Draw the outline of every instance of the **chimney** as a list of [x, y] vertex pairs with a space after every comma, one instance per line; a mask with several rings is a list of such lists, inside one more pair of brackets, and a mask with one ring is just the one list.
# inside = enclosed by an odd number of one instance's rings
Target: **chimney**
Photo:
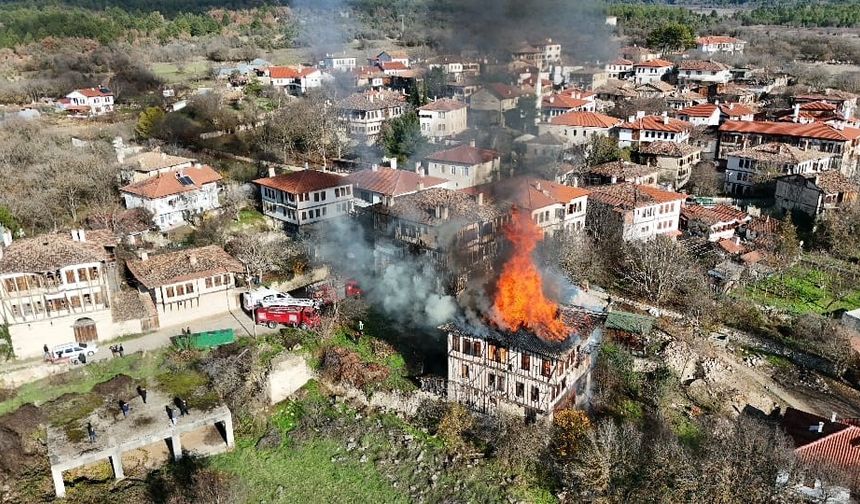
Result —
[[636, 119], [640, 119], [645, 117], [645, 115], [646, 115], [644, 111], [637, 111], [636, 114]]
[[417, 191], [421, 191], [424, 190], [424, 185], [423, 180], [419, 179], [418, 183], [417, 184]]
[[276, 175], [276, 171], [274, 166], [269, 166], [268, 169], [268, 177], [275, 177]]
[[415, 173], [421, 175], [423, 172], [420, 161], [417, 161], [415, 164]]
[[141, 261], [147, 261], [149, 257], [149, 255], [147, 251], [140, 251], [139, 254], [138, 254]]
[[735, 238], [735, 243], [736, 245], [740, 245], [740, 238], [741, 237], [737, 236]]
[[536, 190], [541, 191], [541, 185], [540, 181], [537, 181], [535, 185]]
[[309, 164], [306, 160], [304, 163], [304, 170], [308, 170], [309, 168]]
[[836, 412], [832, 412], [830, 421], [833, 423], [835, 423], [837, 420], [837, 416]]
[[398, 162], [396, 157], [392, 157], [389, 162], [392, 169], [397, 169], [397, 164]]
[[376, 163], [372, 164], [371, 169], [373, 172], [377, 172], [379, 168], [378, 164], [374, 164]]
[[578, 186], [579, 180], [578, 176], [573, 176], [571, 181], [574, 188], [577, 188]]
[[636, 116], [635, 115], [631, 115], [629, 116], [628, 117], [628, 122], [634, 122], [636, 120]]
[[799, 120], [800, 108], [800, 104], [795, 104], [794, 106], [792, 118], [793, 122], [798, 122]]
[[196, 254], [192, 253], [190, 254], [189, 254], [188, 258], [190, 265], [195, 266], [196, 266], [198, 262]]
[[477, 196], [477, 202], [479, 206], [483, 206], [484, 202], [484, 196], [482, 192], [479, 192]]
[[476, 142], [474, 138], [473, 138], [469, 141], [469, 145], [472, 147], [474, 147], [476, 146]]
[[78, 241], [82, 242], [86, 242], [86, 231], [82, 228], [78, 230]]
[[664, 125], [668, 125], [669, 123], [669, 119], [667, 111], [663, 111], [661, 117], [662, 117], [662, 121]]
[[822, 433], [823, 431], [824, 426], [824, 422], [822, 421], [821, 421], [818, 423], [817, 430], [818, 433]]

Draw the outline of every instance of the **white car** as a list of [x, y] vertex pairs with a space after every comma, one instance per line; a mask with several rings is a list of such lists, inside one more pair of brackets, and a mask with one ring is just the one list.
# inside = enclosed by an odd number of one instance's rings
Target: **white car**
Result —
[[74, 358], [83, 353], [87, 356], [93, 356], [98, 351], [98, 347], [95, 343], [89, 342], [91, 343], [69, 343], [58, 345], [53, 348], [52, 356], [61, 358], [65, 357]]

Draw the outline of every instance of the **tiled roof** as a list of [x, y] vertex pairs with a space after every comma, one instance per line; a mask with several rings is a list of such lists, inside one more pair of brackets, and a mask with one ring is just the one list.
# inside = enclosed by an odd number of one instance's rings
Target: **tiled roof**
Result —
[[344, 177], [332, 173], [315, 170], [303, 170], [286, 174], [281, 174], [274, 177], [261, 178], [253, 181], [258, 185], [294, 194], [299, 194], [304, 193], [341, 186], [350, 184]]
[[0, 260], [0, 273], [33, 273], [55, 271], [64, 267], [81, 264], [103, 262], [108, 259], [105, 246], [115, 245], [115, 239], [108, 233], [99, 233], [92, 231], [85, 231], [85, 242], [73, 240], [69, 232], [49, 234], [14, 240], [4, 251], [3, 256]]
[[415, 172], [411, 171], [380, 167], [376, 170], [368, 169], [352, 173], [344, 178], [345, 183], [352, 183], [355, 188], [394, 197], [419, 190], [419, 184], [423, 184], [423, 188], [429, 188], [446, 184], [448, 180], [436, 177], [422, 176]]
[[699, 205], [687, 205], [682, 210], [682, 214], [687, 220], [700, 221], [710, 226], [722, 222], [743, 222], [750, 218], [745, 212], [727, 205], [721, 204], [713, 207], [707, 207]]
[[815, 184], [824, 191], [825, 194], [852, 193], [858, 192], [858, 186], [853, 183], [838, 170], [827, 170], [809, 177], [814, 178]]
[[838, 107], [834, 104], [823, 101], [813, 101], [801, 104], [800, 105], [800, 110], [809, 111], [835, 111]]
[[639, 150], [640, 153], [664, 156], [677, 157], [684, 157], [695, 152], [701, 151], [701, 149], [691, 145], [687, 144], [660, 140], [660, 141], [649, 142], [641, 146]]
[[[836, 421], [810, 413], [788, 407], [782, 419], [781, 425], [786, 434], [792, 439], [797, 457], [806, 462], [815, 462], [828, 466], [834, 466], [855, 471], [860, 470], [860, 428], [857, 424], [856, 419], [840, 419]], [[822, 432], [818, 432], [820, 426]]]
[[727, 36], [702, 36], [697, 39], [697, 44], [701, 45], [705, 45], [727, 43], [742, 43], [746, 41], [744, 41], [733, 37]]
[[461, 109], [467, 107], [467, 104], [458, 100], [444, 98], [429, 103], [418, 108], [421, 111], [451, 111]]
[[523, 94], [521, 90], [515, 87], [501, 83], [491, 83], [485, 87], [488, 91], [498, 98], [501, 99], [507, 99], [517, 97]]
[[[221, 175], [208, 165], [198, 165], [159, 174], [121, 188], [121, 192], [137, 195], [149, 199], [155, 199], [181, 193], [199, 190], [204, 185], [222, 180]], [[180, 177], [189, 177], [193, 184], [184, 184], [180, 181]]]
[[739, 133], [748, 133], [764, 135], [785, 136], [800, 138], [809, 138], [839, 141], [846, 141], [857, 137], [860, 131], [853, 128], [845, 128], [841, 130], [820, 122], [806, 123], [773, 122], [757, 121], [727, 121], [718, 129], [722, 132]]
[[622, 160], [618, 160], [594, 166], [588, 169], [588, 172], [605, 177], [620, 177], [626, 179], [640, 177], [655, 173], [661, 170], [657, 167], [653, 167], [634, 163]]
[[833, 156], [829, 153], [825, 153], [815, 150], [810, 150], [806, 151], [784, 143], [776, 142], [772, 142], [728, 153], [727, 156], [749, 159], [753, 159], [757, 161], [777, 163], [783, 164], [788, 163], [795, 164], [816, 159], [823, 159]]
[[408, 67], [400, 61], [392, 61], [388, 62], [381, 62], [377, 65], [384, 70], [408, 70]]
[[798, 95], [794, 97], [795, 101], [815, 101], [842, 102], [848, 100], [853, 100], [857, 98], [857, 95], [849, 92], [838, 90], [829, 90], [825, 93], [813, 94]]
[[542, 97], [542, 108], [574, 109], [579, 108], [589, 103], [589, 101], [572, 97], [567, 95], [559, 94]]
[[651, 60], [634, 64], [634, 67], [657, 68], [673, 67], [675, 64], [670, 61], [659, 59], [653, 59]]
[[692, 130], [693, 126], [688, 122], [673, 118], [654, 115], [636, 119], [632, 122], [624, 122], [617, 127], [624, 129], [660, 131], [680, 133], [686, 131]]
[[737, 255], [741, 254], [745, 252], [745, 247], [741, 245], [734, 239], [722, 239], [717, 243], [720, 248], [726, 252], [732, 255]]
[[393, 107], [404, 104], [406, 100], [404, 96], [398, 92], [385, 90], [381, 91], [370, 91], [362, 93], [355, 93], [349, 96], [340, 102], [338, 106], [344, 110], [378, 110]]
[[677, 113], [682, 116], [697, 117], [709, 117], [713, 115], [718, 109], [717, 105], [710, 103], [705, 103], [696, 105], [682, 109]]
[[87, 97], [102, 97], [113, 96], [113, 93], [109, 89], [105, 88], [97, 88], [93, 87], [91, 88], [87, 88], [77, 89], [72, 92], [77, 92]]
[[638, 92], [647, 92], [649, 87], [650, 88], [663, 93], [668, 93], [674, 91], [675, 87], [667, 82], [658, 80], [641, 84], [634, 89]]
[[552, 118], [550, 120], [550, 124], [565, 126], [601, 128], [610, 128], [620, 123], [622, 120], [595, 112], [581, 111], [572, 111]]
[[481, 149], [467, 145], [461, 145], [456, 147], [436, 152], [429, 155], [424, 159], [432, 161], [469, 166], [485, 163], [499, 157], [497, 151], [486, 149]]
[[551, 132], [547, 132], [529, 140], [525, 142], [529, 144], [542, 145], [554, 145], [561, 146], [566, 144], [566, 139], [561, 136]]
[[730, 67], [722, 63], [709, 60], [687, 60], [679, 63], [679, 70], [702, 71], [718, 72], [728, 70]]
[[[438, 188], [433, 188], [427, 190], [405, 195], [395, 200], [394, 205], [387, 207], [373, 206], [378, 212], [390, 214], [403, 219], [433, 225], [442, 224], [449, 221], [472, 222], [489, 222], [502, 215], [501, 211], [491, 204], [479, 204], [475, 197], [464, 192]], [[448, 208], [448, 219], [437, 217], [436, 208]]]
[[611, 206], [626, 210], [659, 204], [674, 201], [682, 201], [686, 199], [686, 195], [659, 189], [649, 186], [625, 183], [588, 188], [590, 189], [589, 198]]
[[609, 63], [609, 65], [624, 66], [632, 66], [634, 62], [633, 61], [622, 58], [617, 58]]
[[742, 116], [755, 114], [756, 111], [752, 108], [746, 105], [738, 103], [723, 103], [719, 105], [721, 113], [729, 117], [738, 117]]
[[769, 234], [776, 233], [779, 229], [781, 225], [781, 221], [766, 215], [765, 217], [757, 217], [746, 223], [745, 228], [756, 233]]
[[169, 155], [163, 152], [148, 151], [132, 156], [125, 159], [124, 165], [132, 165], [136, 171], [145, 172], [155, 171], [187, 163], [193, 163], [195, 159]]
[[566, 204], [572, 200], [589, 195], [587, 190], [573, 187], [538, 178], [524, 176], [505, 179], [495, 182], [476, 186], [465, 189], [461, 191], [473, 195], [481, 193], [491, 198], [496, 202], [509, 204], [521, 209], [530, 210], [535, 210], [558, 204]]
[[297, 68], [289, 66], [273, 66], [269, 68], [269, 73], [271, 78], [286, 79], [294, 79], [304, 77], [317, 71], [317, 69], [313, 67], [301, 67]]
[[760, 262], [764, 259], [764, 255], [758, 250], [754, 250], [743, 254], [740, 257], [741, 261], [747, 264], [754, 264]]
[[192, 279], [201, 278], [227, 272], [240, 273], [244, 271], [243, 265], [217, 245], [212, 245], [204, 247], [177, 251], [151, 256], [145, 260], [133, 260], [127, 262], [127, 268], [138, 281], [148, 289]]

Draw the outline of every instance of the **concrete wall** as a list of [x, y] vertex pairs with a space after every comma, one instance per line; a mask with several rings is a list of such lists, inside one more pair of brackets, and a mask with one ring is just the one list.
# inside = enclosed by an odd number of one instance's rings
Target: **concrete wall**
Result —
[[302, 356], [295, 354], [288, 354], [281, 360], [273, 364], [272, 369], [268, 376], [268, 395], [270, 404], [275, 404], [284, 400], [301, 388], [311, 379], [315, 379], [317, 375], [310, 367]]
[[157, 304], [160, 327], [167, 327], [183, 325], [193, 320], [222, 314], [232, 310], [239, 309], [239, 288], [200, 294], [199, 296], [179, 303]]

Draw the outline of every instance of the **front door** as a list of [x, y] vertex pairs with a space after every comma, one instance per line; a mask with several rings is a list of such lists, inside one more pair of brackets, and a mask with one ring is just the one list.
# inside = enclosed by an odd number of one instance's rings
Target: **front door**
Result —
[[73, 327], [74, 331], [75, 341], [79, 343], [83, 343], [97, 341], [98, 339], [96, 324], [92, 319], [87, 318], [83, 318], [76, 321]]

